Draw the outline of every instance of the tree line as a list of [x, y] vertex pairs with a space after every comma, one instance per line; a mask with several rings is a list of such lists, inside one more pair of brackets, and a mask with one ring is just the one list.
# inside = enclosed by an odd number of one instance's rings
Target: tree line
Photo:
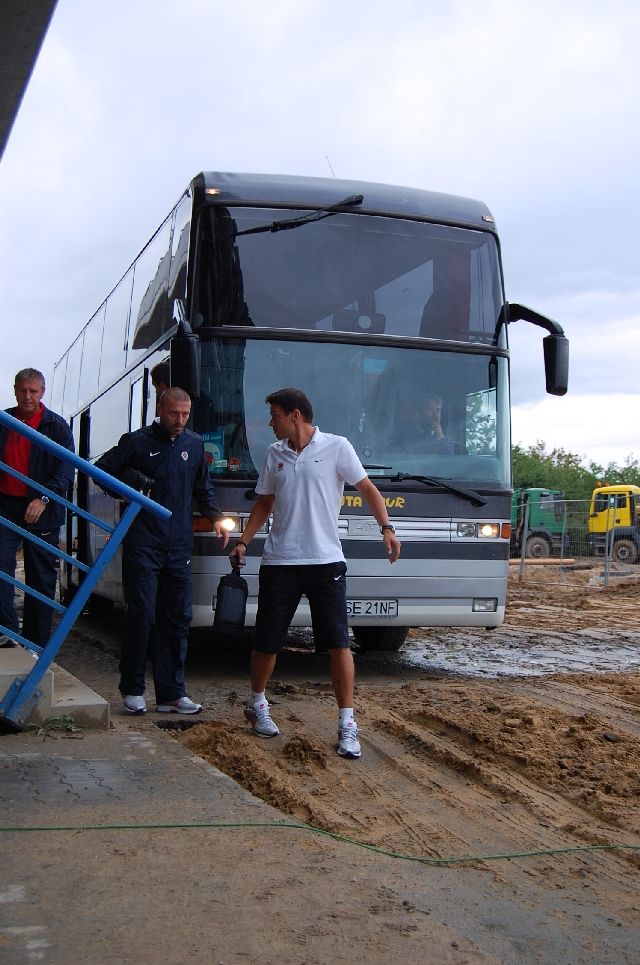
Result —
[[579, 456], [561, 449], [552, 449], [548, 453], [544, 441], [525, 449], [517, 445], [512, 448], [513, 481], [514, 487], [540, 487], [562, 491], [567, 499], [589, 499], [596, 485], [632, 484], [640, 486], [640, 461], [631, 454], [622, 466], [613, 463], [603, 466], [591, 461], [585, 465]]

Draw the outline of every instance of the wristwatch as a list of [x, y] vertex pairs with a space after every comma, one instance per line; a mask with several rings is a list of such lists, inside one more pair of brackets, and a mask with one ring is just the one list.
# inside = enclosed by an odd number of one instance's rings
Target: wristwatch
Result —
[[39, 498], [43, 505], [46, 506], [50, 501], [49, 497], [45, 495], [41, 495]]
[[385, 531], [389, 531], [395, 534], [395, 529], [393, 525], [389, 524], [384, 524], [380, 527], [380, 531], [383, 535]]

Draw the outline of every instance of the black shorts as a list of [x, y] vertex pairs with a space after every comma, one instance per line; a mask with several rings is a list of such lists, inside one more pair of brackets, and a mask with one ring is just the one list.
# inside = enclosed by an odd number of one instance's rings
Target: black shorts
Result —
[[345, 649], [350, 647], [346, 602], [346, 565], [344, 561], [315, 565], [261, 565], [259, 573], [259, 590], [254, 649], [262, 653], [278, 653], [283, 647], [289, 627], [302, 596], [306, 596], [310, 606], [313, 632], [317, 650]]

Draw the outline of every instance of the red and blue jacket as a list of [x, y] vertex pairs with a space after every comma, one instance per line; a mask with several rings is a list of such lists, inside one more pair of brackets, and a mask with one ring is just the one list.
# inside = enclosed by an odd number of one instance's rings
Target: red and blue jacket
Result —
[[[33, 443], [30, 447], [29, 466], [29, 477], [60, 496], [67, 496], [73, 483], [75, 470], [74, 466]], [[37, 431], [70, 451], [75, 452], [73, 436], [68, 424], [61, 416], [45, 407], [40, 424]], [[52, 499], [44, 510], [38, 521], [36, 529], [44, 531], [59, 528], [64, 521], [66, 509]], [[4, 426], [0, 426], [0, 460], [4, 461], [5, 444], [10, 430]], [[26, 498], [30, 500], [39, 497], [42, 493], [29, 487]], [[10, 415], [17, 419], [17, 407], [4, 410]]]

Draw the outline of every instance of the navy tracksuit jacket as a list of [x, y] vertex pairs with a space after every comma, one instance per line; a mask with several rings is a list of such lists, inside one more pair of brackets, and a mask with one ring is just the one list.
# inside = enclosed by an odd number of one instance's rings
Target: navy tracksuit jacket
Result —
[[155, 628], [152, 653], [156, 699], [159, 704], [185, 696], [184, 671], [189, 626], [192, 618], [190, 555], [192, 543], [192, 501], [194, 497], [201, 512], [211, 518], [222, 515], [209, 475], [202, 439], [187, 428], [173, 440], [157, 421], [148, 426], [124, 435], [117, 445], [99, 459], [95, 464], [133, 488], [146, 490], [152, 499], [171, 510], [170, 520], [160, 520], [141, 510], [123, 541], [122, 571], [127, 610], [120, 666], [120, 690], [127, 695], [143, 695], [145, 687], [145, 662], [150, 629], [155, 619]]

